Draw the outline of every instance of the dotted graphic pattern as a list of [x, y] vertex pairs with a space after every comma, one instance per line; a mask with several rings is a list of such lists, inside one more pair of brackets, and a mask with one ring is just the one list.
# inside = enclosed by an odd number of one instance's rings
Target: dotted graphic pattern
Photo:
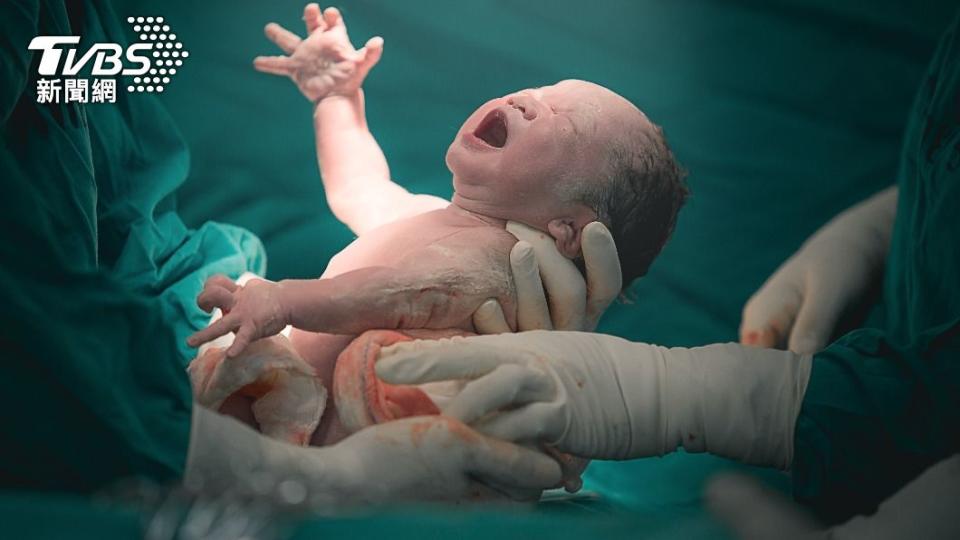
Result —
[[131, 24], [134, 31], [139, 37], [140, 43], [153, 43], [151, 64], [148, 72], [140, 76], [132, 77], [126, 89], [130, 92], [163, 92], [171, 77], [176, 74], [189, 54], [181, 42], [177, 40], [177, 36], [165, 22], [163, 16], [142, 16], [134, 17], [127, 17], [127, 23]]

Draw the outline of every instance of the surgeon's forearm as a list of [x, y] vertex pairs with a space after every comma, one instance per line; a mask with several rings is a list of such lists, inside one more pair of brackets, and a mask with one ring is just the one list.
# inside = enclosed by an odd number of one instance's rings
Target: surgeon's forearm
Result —
[[301, 447], [270, 439], [234, 419], [209, 410], [195, 404], [184, 480], [187, 485], [199, 487], [212, 494], [220, 495], [226, 491], [253, 492], [263, 488], [264, 482], [277, 486], [284, 482], [299, 482], [307, 491], [308, 500], [303, 501], [312, 508], [329, 511], [337, 509], [357, 500], [360, 493], [354, 473], [344, 461], [343, 453], [334, 451], [331, 447]]
[[425, 275], [417, 275], [384, 267], [374, 267], [361, 269], [331, 278], [308, 280], [280, 280], [282, 302], [285, 307], [291, 325], [302, 330], [335, 334], [358, 334], [371, 329], [393, 329], [454, 328], [462, 325], [488, 296], [485, 292], [474, 295], [463, 294], [462, 272], [438, 271]]
[[[811, 359], [785, 351], [745, 347], [735, 344], [718, 344], [695, 348], [669, 348], [637, 343], [606, 342], [616, 354], [609, 355], [615, 365], [632, 426], [629, 448], [614, 453], [628, 458], [667, 454], [681, 447], [690, 452], [706, 452], [752, 464], [787, 469], [792, 461], [794, 427], [809, 376]], [[652, 437], [642, 434], [658, 434]]]

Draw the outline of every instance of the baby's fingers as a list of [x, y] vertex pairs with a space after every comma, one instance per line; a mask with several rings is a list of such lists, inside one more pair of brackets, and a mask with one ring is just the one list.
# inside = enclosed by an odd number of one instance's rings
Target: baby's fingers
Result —
[[343, 19], [338, 9], [334, 7], [328, 7], [323, 13], [323, 20], [327, 27], [326, 29], [330, 30], [343, 25]]
[[211, 286], [220, 286], [231, 292], [233, 292], [241, 286], [225, 275], [221, 274], [215, 274], [206, 280], [204, 284], [204, 288]]
[[378, 62], [382, 55], [384, 42], [382, 37], [377, 36], [372, 38], [358, 51], [360, 60], [359, 61], [358, 70], [361, 76], [364, 78], [371, 68]]
[[320, 30], [324, 29], [325, 25], [319, 5], [316, 3], [311, 3], [304, 7], [304, 19], [308, 35], [319, 29]]
[[227, 357], [233, 358], [241, 354], [246, 347], [258, 337], [252, 324], [248, 324], [241, 327], [236, 333], [234, 341], [226, 352]]
[[225, 311], [232, 309], [235, 302], [234, 294], [220, 286], [208, 286], [197, 296], [197, 305], [203, 310], [208, 313], [212, 312], [215, 308], [219, 308]]
[[239, 319], [233, 314], [229, 314], [205, 328], [195, 333], [188, 338], [187, 343], [190, 347], [197, 347], [235, 330], [239, 327]]
[[294, 70], [292, 61], [288, 57], [280, 56], [261, 56], [254, 59], [254, 67], [259, 71], [279, 75], [290, 76]]
[[272, 23], [267, 24], [264, 31], [267, 38], [274, 42], [278, 46], [287, 54], [292, 54], [301, 41], [300, 37], [276, 23]]

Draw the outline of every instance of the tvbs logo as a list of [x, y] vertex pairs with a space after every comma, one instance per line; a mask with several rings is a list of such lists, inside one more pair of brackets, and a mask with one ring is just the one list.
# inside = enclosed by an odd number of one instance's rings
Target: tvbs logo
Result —
[[149, 51], [153, 48], [153, 44], [133, 44], [126, 49], [126, 59], [140, 66], [135, 68], [125, 68], [121, 58], [124, 53], [123, 47], [115, 43], [95, 43], [78, 61], [76, 48], [67, 48], [66, 61], [61, 63], [64, 50], [57, 47], [63, 45], [77, 45], [80, 40], [80, 36], [38, 36], [33, 39], [28, 48], [32, 50], [41, 50], [42, 54], [38, 69], [39, 74], [45, 76], [59, 75], [74, 76], [93, 59], [94, 60], [90, 74], [94, 76], [132, 75], [140, 75], [146, 73], [150, 66], [150, 56], [138, 54], [142, 51]]
[[130, 77], [130, 84], [125, 88], [129, 92], [162, 92], [189, 54], [161, 17], [128, 17], [127, 21], [141, 40], [124, 47], [119, 44], [106, 42], [95, 43], [84, 52], [79, 51], [80, 36], [36, 36], [27, 48], [39, 52], [37, 91], [37, 103], [116, 103], [117, 86], [115, 76]]

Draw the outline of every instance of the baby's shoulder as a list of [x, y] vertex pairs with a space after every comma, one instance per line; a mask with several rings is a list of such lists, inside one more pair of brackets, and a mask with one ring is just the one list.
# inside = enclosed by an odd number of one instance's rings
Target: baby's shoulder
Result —
[[481, 273], [489, 270], [498, 271], [505, 265], [509, 265], [509, 253], [516, 241], [515, 237], [504, 229], [493, 226], [449, 226], [442, 234], [425, 241], [416, 249], [406, 254], [404, 263], [420, 267], [444, 267], [455, 268], [460, 272], [472, 274]]
[[506, 230], [504, 226], [484, 221], [482, 219], [448, 207], [446, 208], [424, 213], [410, 219], [405, 224], [409, 231], [419, 231], [418, 235], [429, 243], [450, 246], [457, 246], [467, 249], [488, 249], [494, 246], [512, 246], [516, 241], [515, 237]]
[[515, 237], [503, 228], [491, 225], [487, 226], [470, 226], [458, 228], [442, 238], [438, 239], [435, 244], [451, 249], [464, 252], [477, 252], [501, 255], [505, 253], [509, 256], [509, 251], [517, 241]]

